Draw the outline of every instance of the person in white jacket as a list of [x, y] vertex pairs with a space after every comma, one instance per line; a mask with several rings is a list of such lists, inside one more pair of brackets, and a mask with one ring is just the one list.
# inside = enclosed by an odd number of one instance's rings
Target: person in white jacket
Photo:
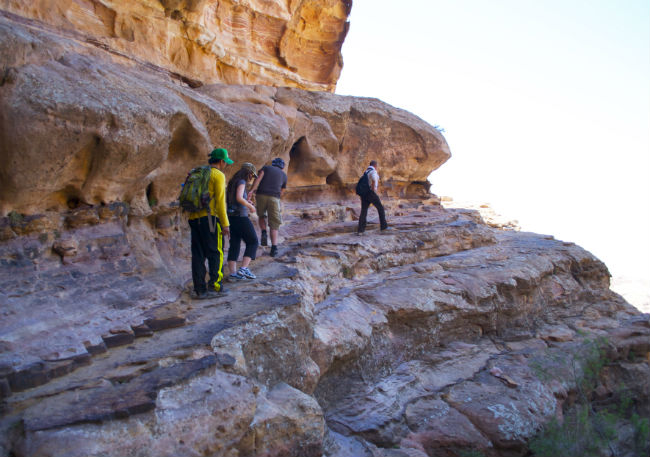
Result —
[[376, 160], [372, 160], [364, 174], [368, 177], [370, 190], [365, 194], [360, 196], [361, 200], [361, 212], [359, 217], [357, 234], [361, 234], [365, 232], [367, 214], [370, 204], [374, 205], [377, 210], [380, 221], [380, 229], [385, 231], [388, 227], [386, 220], [384, 208], [378, 195], [377, 196], [377, 191], [379, 180], [379, 175], [377, 169], [378, 165]]

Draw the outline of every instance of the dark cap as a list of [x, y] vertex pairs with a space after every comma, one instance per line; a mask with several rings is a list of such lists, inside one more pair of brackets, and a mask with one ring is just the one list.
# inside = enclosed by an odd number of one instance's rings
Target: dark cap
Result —
[[283, 159], [278, 157], [272, 160], [272, 165], [277, 167], [281, 169], [284, 169], [285, 165], [285, 163]]
[[221, 160], [225, 161], [228, 164], [232, 164], [233, 160], [230, 159], [228, 155], [228, 151], [226, 149], [222, 148], [216, 148], [210, 153], [208, 157], [211, 162], [215, 162]]

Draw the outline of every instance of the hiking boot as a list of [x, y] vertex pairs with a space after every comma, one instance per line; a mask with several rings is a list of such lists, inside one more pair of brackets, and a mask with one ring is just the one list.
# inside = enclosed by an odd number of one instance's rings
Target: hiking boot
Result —
[[215, 298], [218, 296], [217, 292], [213, 290], [206, 290], [208, 291], [197, 293], [199, 292], [195, 292], [192, 296], [193, 299], [200, 300]]
[[237, 272], [230, 274], [228, 277], [230, 281], [236, 281], [245, 279], [245, 276], [244, 276], [238, 272]]
[[213, 291], [220, 294], [223, 293], [224, 293], [228, 290], [220, 283], [216, 282], [214, 284], [214, 288], [209, 288], [209, 291]]
[[263, 230], [261, 233], [261, 237], [260, 244], [262, 246], [267, 246], [268, 244], [267, 231]]
[[275, 245], [271, 247], [270, 254], [271, 257], [276, 257], [278, 254], [278, 249]]
[[256, 275], [255, 275], [246, 267], [240, 267], [237, 273], [244, 278], [251, 279], [256, 279]]

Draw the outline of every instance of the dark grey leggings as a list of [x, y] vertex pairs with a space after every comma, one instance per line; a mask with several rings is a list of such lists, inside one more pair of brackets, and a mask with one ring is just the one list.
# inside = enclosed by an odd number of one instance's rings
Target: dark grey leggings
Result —
[[245, 249], [244, 256], [250, 257], [253, 261], [256, 257], [256, 253], [258, 245], [258, 238], [252, 223], [248, 217], [236, 216], [229, 217], [230, 225], [230, 242], [227, 260], [230, 261], [237, 261], [239, 256], [241, 241], [243, 240], [246, 246]]
[[379, 197], [372, 189], [369, 193], [361, 197], [361, 212], [359, 217], [358, 226], [358, 232], [361, 233], [365, 231], [366, 225], [366, 220], [368, 211], [370, 204], [374, 205], [376, 207], [380, 221], [380, 228], [383, 230], [387, 228], [387, 225], [384, 208]]

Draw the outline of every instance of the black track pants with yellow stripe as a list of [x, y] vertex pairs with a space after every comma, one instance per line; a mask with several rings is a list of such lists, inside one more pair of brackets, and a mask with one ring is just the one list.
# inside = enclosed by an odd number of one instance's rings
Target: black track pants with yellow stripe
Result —
[[[223, 249], [223, 236], [221, 226], [217, 218], [215, 226], [215, 233], [211, 232], [207, 215], [201, 218], [189, 220], [191, 231], [192, 275], [195, 292], [202, 293], [206, 291], [208, 287], [215, 290], [220, 290], [223, 277], [223, 262], [224, 258]], [[205, 262], [206, 258], [208, 262], [209, 281], [207, 287], [205, 278], [206, 274]]]

